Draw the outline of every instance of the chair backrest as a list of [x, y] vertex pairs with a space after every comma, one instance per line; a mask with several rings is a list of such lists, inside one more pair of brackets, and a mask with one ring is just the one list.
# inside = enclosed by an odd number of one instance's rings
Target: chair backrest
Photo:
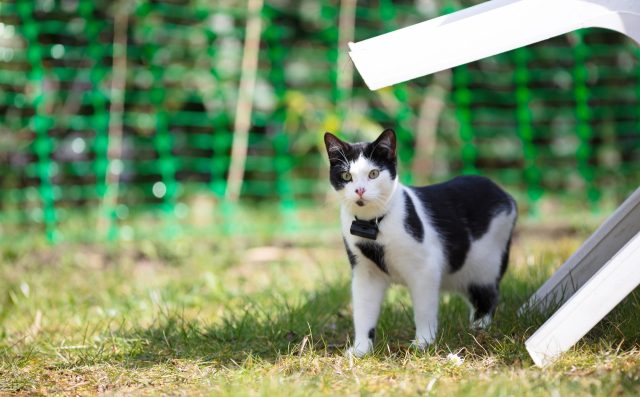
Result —
[[351, 58], [369, 88], [374, 90], [528, 45], [582, 28], [595, 27], [611, 29], [627, 35], [640, 44], [640, 0], [493, 0], [447, 15], [436, 18], [356, 43], [349, 43]]

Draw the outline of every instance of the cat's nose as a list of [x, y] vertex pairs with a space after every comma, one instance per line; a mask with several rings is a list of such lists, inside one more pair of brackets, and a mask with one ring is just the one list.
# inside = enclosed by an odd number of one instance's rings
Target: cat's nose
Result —
[[362, 197], [365, 192], [365, 189], [362, 187], [358, 187], [360, 188], [355, 189], [356, 194], [358, 194], [358, 196]]

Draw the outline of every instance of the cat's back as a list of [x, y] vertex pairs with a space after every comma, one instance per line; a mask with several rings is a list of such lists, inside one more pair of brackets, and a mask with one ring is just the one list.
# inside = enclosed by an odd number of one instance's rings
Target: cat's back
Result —
[[449, 181], [422, 187], [411, 187], [427, 211], [430, 218], [442, 218], [453, 217], [466, 220], [469, 231], [477, 237], [482, 234], [488, 224], [495, 215], [502, 212], [509, 213], [516, 210], [515, 200], [495, 183], [488, 178], [481, 176], [470, 175], [457, 177]]
[[410, 187], [420, 201], [423, 209], [431, 225], [441, 237], [448, 258], [451, 271], [455, 271], [462, 266], [473, 241], [479, 240], [485, 235], [496, 218], [501, 218], [504, 224], [503, 229], [500, 234], [504, 236], [499, 239], [506, 243], [511, 233], [517, 214], [515, 200], [506, 192], [488, 178], [480, 176], [460, 176], [446, 182], [422, 187]]

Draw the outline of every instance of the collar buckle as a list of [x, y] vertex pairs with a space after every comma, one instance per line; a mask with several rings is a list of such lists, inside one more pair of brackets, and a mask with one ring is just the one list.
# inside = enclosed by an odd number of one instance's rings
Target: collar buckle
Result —
[[361, 220], [356, 217], [351, 225], [350, 232], [353, 235], [373, 240], [376, 240], [377, 236], [379, 232], [379, 226], [380, 221], [385, 217], [383, 216], [367, 221], [368, 220]]

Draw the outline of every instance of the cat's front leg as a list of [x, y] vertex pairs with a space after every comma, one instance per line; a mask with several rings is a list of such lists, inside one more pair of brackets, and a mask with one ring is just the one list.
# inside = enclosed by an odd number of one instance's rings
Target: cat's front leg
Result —
[[416, 335], [412, 345], [422, 350], [426, 349], [435, 339], [438, 327], [438, 316], [439, 294], [440, 283], [439, 279], [432, 274], [423, 274], [416, 274], [414, 279], [408, 282], [414, 310], [414, 318], [416, 329]]
[[373, 344], [375, 336], [375, 330], [379, 315], [382, 302], [389, 283], [387, 276], [378, 269], [366, 262], [357, 264], [353, 269], [352, 288], [353, 310], [353, 316], [355, 331], [355, 339], [353, 345], [347, 352], [357, 357], [361, 357], [371, 352], [373, 348]]

